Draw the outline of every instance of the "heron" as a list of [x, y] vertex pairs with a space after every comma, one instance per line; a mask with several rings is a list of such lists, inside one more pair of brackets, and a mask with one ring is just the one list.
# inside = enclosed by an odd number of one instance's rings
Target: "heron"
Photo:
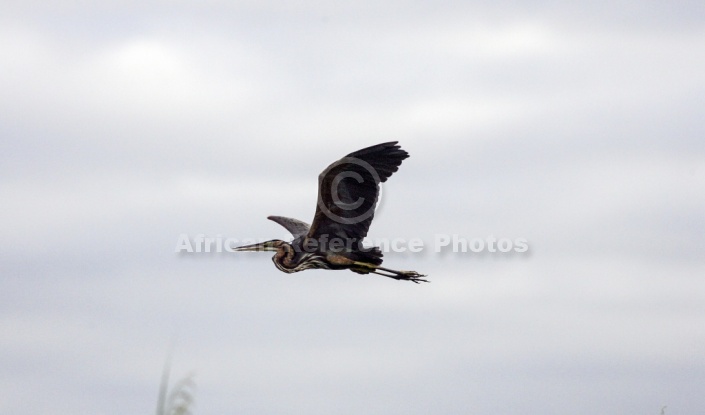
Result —
[[415, 283], [427, 282], [426, 276], [415, 271], [399, 271], [381, 267], [383, 255], [379, 247], [367, 247], [362, 243], [372, 222], [380, 191], [380, 184], [386, 181], [410, 155], [394, 141], [375, 145], [353, 152], [328, 166], [318, 177], [318, 195], [316, 211], [311, 224], [296, 219], [280, 216], [267, 217], [287, 229], [293, 236], [291, 243], [276, 239], [235, 248], [234, 251], [275, 251], [272, 261], [278, 269], [286, 273], [293, 273], [308, 269], [349, 270], [359, 274], [373, 273], [398, 280], [411, 281]]

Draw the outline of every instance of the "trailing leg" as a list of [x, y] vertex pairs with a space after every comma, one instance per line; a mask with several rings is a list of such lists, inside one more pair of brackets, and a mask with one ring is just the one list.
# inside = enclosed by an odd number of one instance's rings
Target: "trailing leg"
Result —
[[394, 279], [399, 280], [411, 281], [415, 283], [426, 282], [430, 282], [424, 278], [427, 276], [414, 271], [399, 271], [386, 268], [376, 265], [365, 263], [359, 262], [355, 262], [355, 265], [364, 268], [365, 271], [370, 272], [390, 278]]

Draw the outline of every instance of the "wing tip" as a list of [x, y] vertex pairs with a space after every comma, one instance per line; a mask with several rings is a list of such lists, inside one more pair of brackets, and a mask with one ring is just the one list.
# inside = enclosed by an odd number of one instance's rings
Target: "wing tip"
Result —
[[377, 155], [381, 155], [387, 157], [393, 157], [402, 160], [410, 157], [409, 153], [400, 146], [397, 141], [392, 141], [374, 145], [358, 150], [347, 155], [346, 157], [366, 156]]

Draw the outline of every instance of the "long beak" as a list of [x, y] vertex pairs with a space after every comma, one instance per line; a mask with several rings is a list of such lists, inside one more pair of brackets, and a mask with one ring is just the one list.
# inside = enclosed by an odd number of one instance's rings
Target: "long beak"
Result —
[[277, 249], [273, 246], [272, 241], [267, 241], [261, 243], [249, 245], [239, 247], [232, 249], [235, 251], [276, 251]]

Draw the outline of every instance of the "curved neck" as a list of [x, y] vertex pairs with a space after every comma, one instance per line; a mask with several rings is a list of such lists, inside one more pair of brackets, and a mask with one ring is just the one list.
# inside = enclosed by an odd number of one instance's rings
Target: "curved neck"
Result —
[[276, 266], [281, 270], [285, 272], [292, 272], [296, 265], [293, 260], [294, 258], [294, 250], [292, 246], [288, 243], [282, 243], [275, 254], [272, 259]]

